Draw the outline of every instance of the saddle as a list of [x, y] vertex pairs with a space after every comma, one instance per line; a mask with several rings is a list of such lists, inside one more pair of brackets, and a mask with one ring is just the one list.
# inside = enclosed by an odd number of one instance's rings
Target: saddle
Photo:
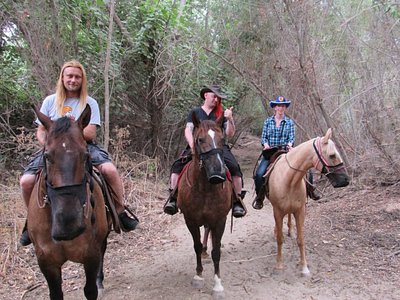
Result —
[[[100, 186], [102, 190], [105, 203], [107, 211], [107, 218], [109, 219], [111, 218], [112, 223], [112, 227], [116, 233], [121, 234], [121, 226], [115, 206], [116, 197], [114, 192], [111, 187], [106, 181], [104, 177], [96, 167], [93, 167], [92, 177]], [[133, 218], [138, 219], [129, 208], [125, 204], [124, 208]]]
[[268, 153], [270, 155], [269, 157], [270, 163], [268, 167], [264, 176], [265, 180], [263, 187], [261, 189], [260, 193], [264, 193], [264, 194], [268, 199], [269, 195], [269, 187], [268, 183], [270, 175], [274, 168], [276, 163], [281, 157], [281, 155], [287, 153], [288, 151], [286, 146], [284, 147], [279, 147], [268, 149], [263, 151], [263, 155], [265, 158], [264, 151], [275, 150]]

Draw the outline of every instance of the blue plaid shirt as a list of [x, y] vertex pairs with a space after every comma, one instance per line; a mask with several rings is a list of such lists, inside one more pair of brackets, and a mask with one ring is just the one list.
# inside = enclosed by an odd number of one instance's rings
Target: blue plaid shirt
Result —
[[276, 123], [274, 117], [275, 116], [271, 116], [266, 119], [264, 123], [261, 138], [261, 144], [263, 145], [267, 143], [270, 147], [274, 147], [282, 145], [287, 145], [290, 143], [293, 147], [295, 139], [295, 126], [293, 120], [286, 116], [284, 118], [281, 122], [279, 127], [276, 127]]

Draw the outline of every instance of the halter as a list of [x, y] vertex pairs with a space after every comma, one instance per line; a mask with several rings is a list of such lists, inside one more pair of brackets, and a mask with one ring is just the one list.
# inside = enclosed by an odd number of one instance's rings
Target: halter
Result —
[[[223, 160], [223, 149], [219, 148], [215, 148], [201, 154], [199, 150], [199, 159], [200, 163], [199, 162], [200, 168], [203, 166], [203, 161], [207, 160], [210, 156], [215, 155], [220, 155], [222, 160]], [[200, 149], [196, 149], [198, 150]]]
[[[327, 175], [331, 173], [334, 173], [339, 170], [344, 168], [343, 166], [343, 162], [333, 166], [329, 165], [328, 164], [322, 155], [321, 142], [321, 137], [317, 137], [313, 142], [313, 147], [316, 153], [318, 158], [314, 164], [314, 168], [318, 170], [318, 165], [321, 164], [322, 168], [320, 172], [325, 175]], [[318, 146], [317, 147], [316, 142], [318, 142]]]
[[[46, 187], [46, 194], [44, 197], [44, 204], [39, 207], [43, 208], [47, 204], [51, 205], [51, 199], [55, 196], [73, 194], [79, 195], [79, 200], [83, 208], [88, 208], [87, 203], [88, 198], [90, 193], [93, 192], [92, 171], [92, 165], [90, 157], [87, 158], [85, 162], [85, 173], [82, 182], [78, 184], [68, 185], [63, 186], [59, 187], [55, 187], [48, 181], [47, 170], [47, 160], [45, 155], [43, 155], [43, 159], [44, 165], [43, 169]], [[86, 209], [86, 218], [88, 211]], [[87, 185], [90, 185], [88, 190]]]

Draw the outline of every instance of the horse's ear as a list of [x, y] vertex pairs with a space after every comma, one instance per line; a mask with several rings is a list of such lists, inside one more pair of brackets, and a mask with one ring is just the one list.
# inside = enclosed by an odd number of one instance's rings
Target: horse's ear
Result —
[[38, 107], [33, 104], [31, 104], [31, 106], [37, 116], [39, 120], [45, 128], [47, 130], [49, 130], [50, 127], [53, 123], [53, 121], [47, 116], [42, 113]]
[[200, 122], [195, 112], [192, 112], [192, 121], [194, 125], [195, 129], [197, 127], [199, 127]]
[[329, 128], [326, 133], [322, 140], [323, 143], [327, 144], [329, 139], [331, 138], [332, 134], [332, 130], [333, 129]]
[[91, 117], [91, 109], [89, 104], [87, 104], [84, 110], [77, 121], [78, 125], [83, 129], [89, 124]]

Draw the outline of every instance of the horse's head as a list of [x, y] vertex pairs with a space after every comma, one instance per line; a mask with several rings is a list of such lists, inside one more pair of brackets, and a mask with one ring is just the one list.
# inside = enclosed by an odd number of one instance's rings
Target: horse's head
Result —
[[39, 119], [47, 131], [47, 135], [44, 147], [44, 172], [46, 184], [47, 197], [51, 207], [52, 219], [52, 237], [56, 240], [70, 240], [82, 233], [85, 229], [84, 212], [84, 208], [89, 197], [88, 192], [88, 173], [91, 172], [91, 165], [86, 142], [83, 135], [83, 129], [89, 124], [91, 111], [89, 104], [76, 122], [68, 117], [63, 117], [54, 122], [35, 108], [34, 109]]
[[195, 156], [199, 161], [201, 167], [205, 169], [208, 181], [213, 184], [223, 183], [226, 179], [226, 173], [223, 154], [223, 149], [224, 141], [222, 127], [223, 117], [218, 118], [216, 122], [209, 120], [207, 120], [200, 122], [194, 112], [192, 118], [194, 126], [194, 130], [193, 134], [194, 140]]
[[315, 168], [319, 170], [323, 174], [327, 176], [333, 187], [337, 188], [340, 187], [344, 187], [348, 185], [350, 180], [348, 175], [344, 167], [342, 158], [333, 141], [331, 140], [332, 130], [329, 128], [325, 135], [325, 136], [316, 138], [313, 145], [315, 151], [317, 155], [317, 161], [315, 164]]

